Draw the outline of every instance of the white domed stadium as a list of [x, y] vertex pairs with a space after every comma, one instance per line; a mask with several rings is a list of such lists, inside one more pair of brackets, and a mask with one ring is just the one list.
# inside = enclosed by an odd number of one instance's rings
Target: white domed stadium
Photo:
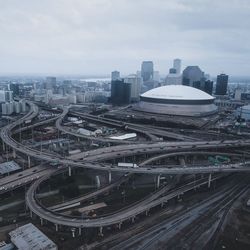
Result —
[[140, 96], [140, 102], [136, 105], [134, 107], [135, 110], [145, 112], [157, 114], [173, 115], [184, 116], [191, 116], [198, 117], [205, 116], [213, 114], [217, 112], [217, 108], [214, 102], [215, 98], [205, 92], [195, 88], [189, 86], [181, 85], [168, 85], [166, 86], [158, 87], [153, 89], [146, 92]]

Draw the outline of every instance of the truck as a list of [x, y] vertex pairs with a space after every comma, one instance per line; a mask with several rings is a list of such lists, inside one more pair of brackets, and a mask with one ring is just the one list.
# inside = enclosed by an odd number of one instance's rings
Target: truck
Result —
[[119, 162], [118, 165], [118, 167], [132, 168], [136, 168], [140, 166], [136, 165], [138, 164], [132, 163]]

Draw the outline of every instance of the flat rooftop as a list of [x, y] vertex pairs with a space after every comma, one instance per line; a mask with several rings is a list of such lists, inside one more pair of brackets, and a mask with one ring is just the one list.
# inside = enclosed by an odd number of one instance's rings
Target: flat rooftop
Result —
[[7, 162], [1, 163], [0, 166], [0, 175], [2, 175], [15, 171], [19, 170], [22, 168], [14, 161], [9, 161]]
[[57, 250], [57, 248], [56, 244], [52, 241], [36, 227], [31, 223], [29, 223], [25, 225], [17, 228], [9, 233], [12, 242], [18, 249], [23, 250]]

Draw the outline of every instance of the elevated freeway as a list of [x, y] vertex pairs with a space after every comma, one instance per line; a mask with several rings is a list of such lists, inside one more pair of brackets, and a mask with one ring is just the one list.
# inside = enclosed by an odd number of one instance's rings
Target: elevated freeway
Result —
[[[99, 218], [93, 219], [85, 219], [74, 217], [66, 216], [53, 212], [37, 203], [35, 196], [35, 192], [38, 187], [47, 177], [45, 176], [34, 182], [29, 189], [26, 194], [26, 205], [30, 208], [31, 212], [36, 214], [43, 220], [49, 221], [57, 225], [63, 225], [71, 227], [75, 227], [80, 229], [83, 228], [97, 227], [98, 228], [115, 224], [120, 224], [124, 221], [132, 219], [136, 216], [147, 211], [148, 211], [154, 207], [162, 204], [173, 198], [183, 194], [197, 187], [208, 184], [208, 180], [202, 179], [194, 182], [190, 182], [170, 192], [166, 195], [151, 202], [145, 201], [139, 206], [133, 207], [133, 209], [123, 210], [119, 213], [117, 213], [107, 216]], [[217, 179], [221, 177], [213, 177], [212, 181]]]

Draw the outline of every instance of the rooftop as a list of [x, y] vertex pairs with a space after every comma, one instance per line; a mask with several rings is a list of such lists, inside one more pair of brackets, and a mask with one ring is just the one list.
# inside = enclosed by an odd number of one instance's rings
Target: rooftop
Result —
[[57, 245], [53, 242], [44, 234], [36, 227], [33, 224], [29, 223], [25, 225], [17, 228], [9, 233], [11, 240], [16, 247], [21, 250], [38, 250], [47, 249], [45, 250], [53, 249], [57, 249]]
[[161, 99], [182, 100], [210, 100], [214, 99], [214, 97], [201, 90], [189, 86], [181, 85], [165, 85], [167, 86], [158, 87], [148, 91], [141, 95], [142, 97], [151, 98]]
[[0, 166], [0, 175], [6, 174], [17, 170], [20, 170], [21, 168], [16, 162], [12, 161], [8, 161], [8, 162], [1, 163]]

